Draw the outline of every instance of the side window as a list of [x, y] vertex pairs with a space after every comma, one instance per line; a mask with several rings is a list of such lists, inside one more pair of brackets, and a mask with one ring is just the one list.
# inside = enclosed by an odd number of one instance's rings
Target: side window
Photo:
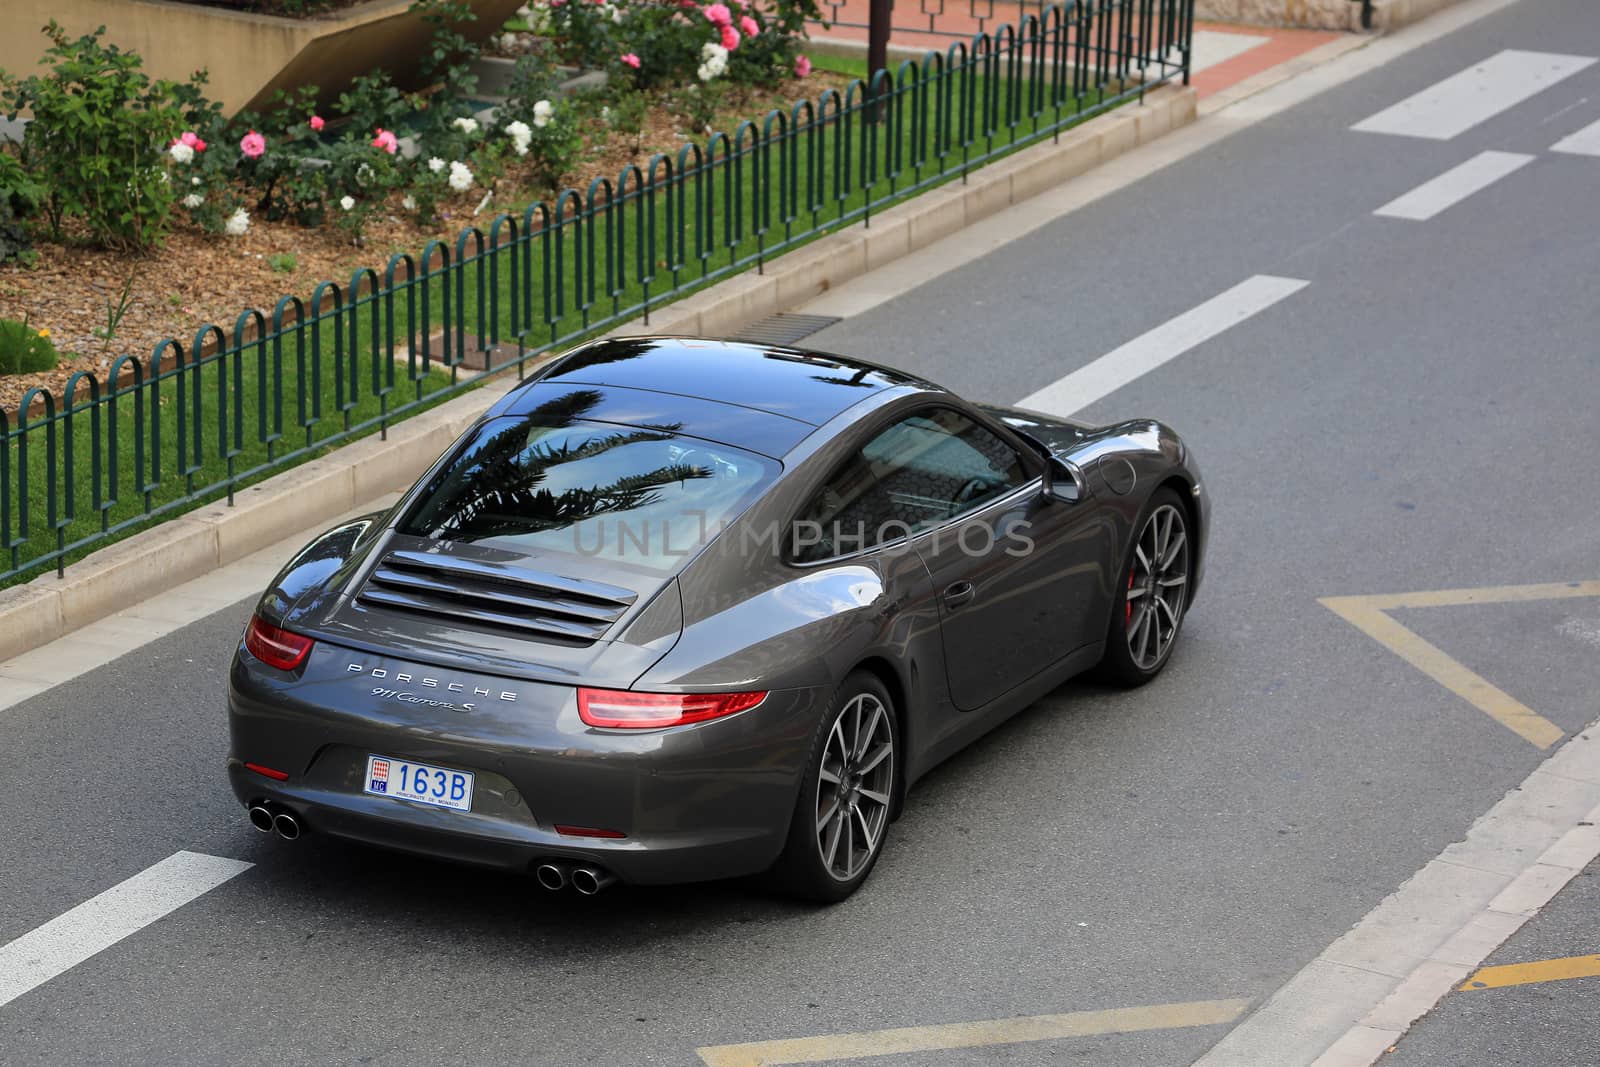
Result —
[[1026, 483], [1029, 475], [1017, 454], [1004, 440], [951, 408], [930, 408], [903, 419], [878, 434], [830, 478], [797, 517], [791, 537], [796, 561], [811, 562], [857, 551], [937, 525], [989, 503]]

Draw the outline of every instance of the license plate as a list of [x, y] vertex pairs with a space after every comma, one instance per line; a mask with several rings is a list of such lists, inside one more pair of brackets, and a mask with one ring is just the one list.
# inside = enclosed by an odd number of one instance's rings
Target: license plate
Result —
[[369, 755], [364, 786], [365, 793], [400, 799], [462, 811], [470, 811], [475, 776], [469, 772], [447, 769], [375, 755]]

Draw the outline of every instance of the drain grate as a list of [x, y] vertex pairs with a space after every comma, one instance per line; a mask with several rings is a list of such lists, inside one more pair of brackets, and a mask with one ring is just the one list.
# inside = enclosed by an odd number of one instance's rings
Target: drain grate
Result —
[[816, 315], [789, 313], [778, 313], [748, 326], [733, 334], [730, 339], [755, 343], [775, 345], [790, 345], [842, 320], [839, 316]]

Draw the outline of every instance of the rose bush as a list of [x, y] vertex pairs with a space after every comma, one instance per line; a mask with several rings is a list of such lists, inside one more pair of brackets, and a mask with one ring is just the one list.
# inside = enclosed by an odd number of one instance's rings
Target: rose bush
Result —
[[[53, 23], [47, 28], [46, 72], [21, 81], [0, 77], [0, 97], [13, 114], [27, 107], [38, 117], [7, 165], [29, 184], [6, 196], [0, 259], [25, 247], [33, 214], [42, 217], [55, 241], [82, 235], [104, 247], [140, 251], [160, 242], [175, 214], [209, 233], [241, 237], [255, 220], [338, 227], [359, 245], [377, 215], [406, 213], [431, 226], [446, 207], [475, 214], [489, 207], [504, 175], [515, 174], [519, 207], [529, 192], [552, 196], [579, 167], [591, 143], [617, 138], [638, 156], [650, 116], [666, 103], [697, 133], [704, 133], [740, 86], [768, 86], [810, 72], [798, 45], [805, 19], [819, 14], [814, 0], [712, 0], [536, 0], [520, 12], [527, 27], [547, 37], [524, 42], [504, 103], [490, 114], [471, 102], [477, 48], [461, 31], [476, 17], [466, 0], [413, 0], [434, 33], [417, 66], [428, 86], [403, 93], [381, 69], [360, 76], [331, 104], [313, 87], [278, 93], [264, 109], [228, 117], [206, 95], [203, 71], [184, 84], [148, 80], [138, 56], [102, 42], [98, 33], [74, 41]], [[609, 86], [568, 99], [558, 91], [558, 62], [605, 66]], [[62, 229], [69, 219], [83, 224], [70, 235]]]

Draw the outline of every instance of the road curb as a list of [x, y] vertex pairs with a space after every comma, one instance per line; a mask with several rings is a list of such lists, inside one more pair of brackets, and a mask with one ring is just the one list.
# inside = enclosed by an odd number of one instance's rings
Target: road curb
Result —
[[1373, 5], [1372, 29], [1379, 32], [1391, 31], [1415, 22], [1446, 8], [1464, 2], [1464, 0], [1377, 0]]
[[[497, 380], [395, 424], [383, 439], [368, 436], [236, 493], [234, 506], [214, 503], [108, 546], [71, 565], [62, 579], [50, 574], [0, 593], [0, 661], [17, 656], [184, 581], [192, 579], [412, 483], [515, 380]], [[1162, 86], [1129, 104], [1064, 132], [1058, 140], [1034, 145], [873, 216], [869, 224], [825, 236], [752, 271], [738, 275], [613, 331], [615, 335], [662, 334], [721, 335], [801, 303], [1063, 182], [1195, 120], [1196, 93], [1188, 87]]]
[[1255, 1012], [1195, 1063], [1195, 1067], [1251, 1067], [1266, 1063], [1288, 1067], [1370, 1067], [1411, 1027], [1600, 854], [1600, 724], [1598, 720], [1572, 737], [1472, 826], [1464, 839], [1448, 847], [1280, 988]]

